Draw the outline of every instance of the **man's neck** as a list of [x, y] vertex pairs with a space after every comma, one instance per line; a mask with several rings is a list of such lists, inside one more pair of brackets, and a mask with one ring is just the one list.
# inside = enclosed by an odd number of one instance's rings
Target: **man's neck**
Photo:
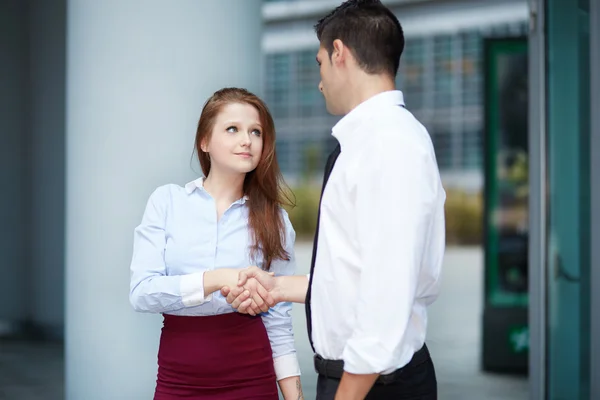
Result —
[[371, 75], [361, 72], [359, 76], [351, 80], [354, 84], [349, 88], [348, 101], [345, 108], [345, 114], [347, 114], [363, 102], [378, 94], [388, 91], [396, 90], [395, 81], [386, 75]]

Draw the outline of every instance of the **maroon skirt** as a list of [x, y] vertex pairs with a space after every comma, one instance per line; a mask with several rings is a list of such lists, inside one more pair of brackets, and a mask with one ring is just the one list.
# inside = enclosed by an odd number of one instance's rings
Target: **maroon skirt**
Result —
[[194, 399], [211, 400], [238, 400], [242, 399], [273, 400], [278, 399], [278, 394], [271, 347], [264, 325], [260, 317], [253, 317], [235, 313], [214, 316], [190, 317], [164, 315], [164, 324], [162, 330], [158, 355], [158, 370], [157, 383], [154, 400]]

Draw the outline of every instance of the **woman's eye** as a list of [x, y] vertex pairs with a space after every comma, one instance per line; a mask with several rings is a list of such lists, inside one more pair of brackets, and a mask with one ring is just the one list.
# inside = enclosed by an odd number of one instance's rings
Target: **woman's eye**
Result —
[[226, 131], [228, 132], [233, 133], [237, 132], [237, 128], [233, 126], [231, 126], [227, 128]]
[[260, 130], [256, 129], [251, 132], [258, 137], [262, 136], [261, 135], [261, 134]]

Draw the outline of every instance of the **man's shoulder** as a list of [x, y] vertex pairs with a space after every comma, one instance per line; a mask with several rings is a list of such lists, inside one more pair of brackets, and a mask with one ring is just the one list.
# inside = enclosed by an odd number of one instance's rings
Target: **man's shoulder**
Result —
[[410, 111], [403, 107], [398, 106], [393, 108], [387, 108], [376, 115], [370, 120], [369, 129], [371, 130], [373, 139], [379, 141], [383, 146], [396, 144], [413, 145], [420, 145], [429, 148], [431, 145], [431, 138], [426, 128]]

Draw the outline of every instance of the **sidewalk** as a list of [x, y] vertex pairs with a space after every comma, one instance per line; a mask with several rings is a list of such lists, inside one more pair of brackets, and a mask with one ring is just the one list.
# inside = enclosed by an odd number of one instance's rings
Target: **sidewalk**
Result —
[[64, 400], [64, 360], [62, 344], [21, 342], [3, 339], [0, 343], [0, 400]]

